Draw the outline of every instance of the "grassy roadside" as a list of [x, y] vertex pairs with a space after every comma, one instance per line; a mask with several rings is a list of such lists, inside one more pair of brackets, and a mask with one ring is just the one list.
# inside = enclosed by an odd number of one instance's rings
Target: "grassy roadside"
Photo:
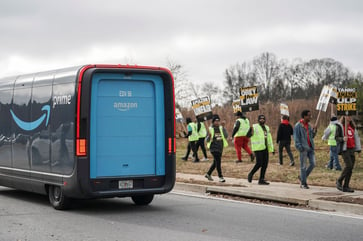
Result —
[[[316, 166], [308, 179], [308, 184], [313, 185], [328, 186], [335, 187], [335, 182], [341, 172], [326, 169], [325, 166], [329, 158], [329, 148], [326, 142], [321, 141], [321, 135], [318, 134], [315, 139], [316, 151]], [[298, 152], [294, 149], [294, 144], [291, 145], [295, 161], [295, 166], [289, 166], [289, 159], [285, 150], [283, 159], [284, 163], [282, 166], [279, 165], [277, 144], [275, 144], [275, 155], [270, 154], [269, 166], [268, 166], [266, 174], [266, 179], [270, 181], [292, 183], [298, 183], [299, 167], [300, 165]], [[222, 169], [224, 177], [229, 177], [246, 179], [248, 173], [252, 168], [256, 162], [251, 162], [246, 152], [242, 149], [242, 158], [243, 162], [238, 164], [234, 162], [237, 159], [233, 143], [230, 142], [228, 147], [224, 149], [224, 152], [222, 158]], [[190, 158], [187, 162], [180, 159], [185, 155], [186, 147], [188, 142], [186, 138], [178, 138], [176, 142], [177, 146], [176, 159], [176, 172], [204, 175], [208, 169], [212, 161], [212, 156], [207, 149], [207, 153], [209, 161], [205, 162], [193, 163]], [[353, 189], [363, 190], [363, 168], [362, 153], [356, 155], [356, 161], [350, 185]], [[343, 157], [339, 156], [341, 166], [344, 167]], [[259, 172], [255, 174], [254, 179], [258, 179]], [[201, 150], [198, 153], [199, 157], [203, 157]], [[216, 176], [216, 171], [212, 174]]]

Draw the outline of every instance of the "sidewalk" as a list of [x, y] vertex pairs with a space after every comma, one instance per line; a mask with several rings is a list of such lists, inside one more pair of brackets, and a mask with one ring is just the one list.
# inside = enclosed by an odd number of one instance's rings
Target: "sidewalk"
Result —
[[349, 214], [363, 215], [363, 205], [343, 202], [321, 200], [321, 198], [334, 198], [339, 197], [359, 199], [363, 200], [363, 191], [356, 191], [353, 193], [348, 193], [339, 191], [335, 188], [331, 187], [309, 186], [311, 189], [301, 189], [298, 184], [291, 184], [275, 182], [270, 182], [270, 185], [258, 185], [257, 180], [253, 180], [251, 184], [245, 179], [230, 178], [226, 177], [226, 183], [220, 184], [217, 176], [213, 176], [214, 182], [209, 182], [203, 175], [176, 173], [177, 181], [174, 189], [181, 191], [189, 191], [203, 193], [219, 193], [232, 195], [249, 198], [273, 201], [296, 205], [302, 205], [321, 210], [332, 211]]

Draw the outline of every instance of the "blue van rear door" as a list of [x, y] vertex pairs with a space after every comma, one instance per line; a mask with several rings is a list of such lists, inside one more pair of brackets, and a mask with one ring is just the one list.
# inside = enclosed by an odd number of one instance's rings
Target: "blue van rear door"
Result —
[[161, 175], [165, 175], [165, 132], [164, 93], [163, 82], [160, 76], [156, 75], [136, 74], [128, 75], [112, 73], [95, 73], [92, 79], [91, 101], [90, 157], [90, 178]]

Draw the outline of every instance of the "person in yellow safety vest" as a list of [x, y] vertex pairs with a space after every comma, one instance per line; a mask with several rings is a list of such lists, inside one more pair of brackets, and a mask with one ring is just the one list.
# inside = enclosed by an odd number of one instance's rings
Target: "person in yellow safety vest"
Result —
[[339, 162], [338, 151], [339, 146], [336, 138], [340, 136], [340, 137], [344, 137], [342, 132], [343, 128], [339, 122], [336, 116], [334, 116], [330, 119], [330, 123], [329, 125], [324, 131], [324, 133], [322, 137], [322, 140], [328, 140], [328, 144], [330, 148], [330, 158], [326, 166], [326, 168], [331, 169], [329, 170], [333, 169], [333, 165], [334, 165], [334, 169], [340, 171], [342, 170], [341, 166]]
[[198, 152], [199, 147], [200, 147], [204, 156], [204, 160], [203, 158], [202, 161], [208, 161], [207, 154], [205, 146], [205, 139], [207, 135], [207, 130], [204, 123], [203, 122], [198, 120], [197, 125], [197, 130], [199, 139], [198, 139], [197, 143], [196, 152]]
[[261, 169], [260, 175], [258, 183], [260, 185], [270, 185], [265, 179], [265, 175], [268, 164], [269, 158], [269, 152], [275, 153], [271, 134], [270, 129], [265, 123], [266, 119], [264, 115], [258, 115], [258, 123], [253, 125], [251, 139], [252, 151], [254, 151], [256, 158], [256, 163], [252, 170], [248, 173], [248, 182], [252, 182], [253, 175], [257, 172], [260, 167]]
[[248, 119], [249, 118], [246, 118], [245, 114], [239, 111], [237, 113], [238, 118], [235, 122], [234, 127], [232, 133], [232, 138], [234, 138], [234, 144], [237, 156], [238, 159], [234, 162], [239, 163], [243, 162], [242, 161], [242, 155], [241, 150], [242, 148], [247, 152], [250, 157], [250, 160], [253, 161], [255, 157], [248, 145], [250, 138], [249, 140], [250, 123]]
[[228, 138], [228, 134], [226, 130], [223, 126], [220, 126], [220, 120], [218, 115], [215, 115], [212, 120], [212, 125], [209, 129], [209, 134], [207, 137], [207, 145], [210, 150], [210, 151], [214, 158], [213, 162], [205, 176], [209, 181], [213, 181], [213, 179], [211, 175], [215, 168], [216, 169], [219, 177], [219, 182], [225, 182], [225, 179], [223, 177], [221, 165], [221, 161], [223, 150], [223, 148], [228, 146], [228, 143], [226, 138]]
[[197, 144], [198, 138], [199, 140], [197, 129], [197, 124], [193, 122], [192, 121], [190, 117], [186, 118], [187, 126], [188, 133], [186, 137], [188, 138], [189, 144], [188, 142], [187, 152], [183, 158], [182, 159], [182, 160], [187, 161], [190, 151], [191, 150], [192, 150], [194, 159], [193, 158], [193, 162], [199, 162], [199, 160], [198, 155], [196, 150]]

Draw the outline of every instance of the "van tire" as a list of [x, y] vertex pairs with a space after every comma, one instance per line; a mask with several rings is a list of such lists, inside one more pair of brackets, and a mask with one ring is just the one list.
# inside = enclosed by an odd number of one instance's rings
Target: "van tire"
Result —
[[143, 195], [133, 196], [131, 197], [133, 201], [136, 205], [143, 206], [147, 205], [151, 203], [154, 197], [154, 195], [152, 194], [148, 195]]
[[50, 203], [56, 210], [64, 210], [69, 209], [71, 201], [70, 199], [63, 194], [63, 191], [61, 187], [59, 186], [50, 185], [48, 189], [48, 195]]

